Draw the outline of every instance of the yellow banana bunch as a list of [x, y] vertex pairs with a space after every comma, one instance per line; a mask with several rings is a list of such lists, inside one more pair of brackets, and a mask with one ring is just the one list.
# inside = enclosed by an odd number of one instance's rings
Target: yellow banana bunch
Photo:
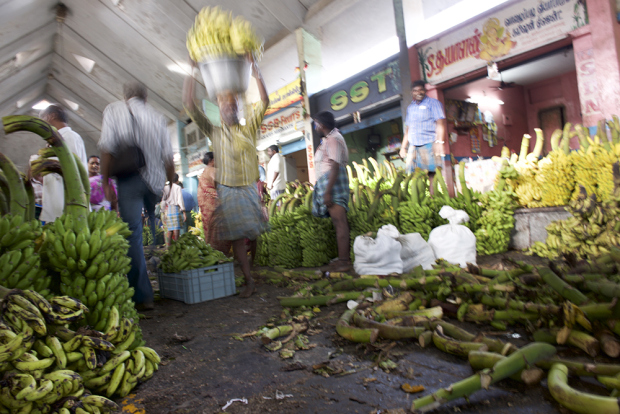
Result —
[[79, 321], [88, 313], [88, 308], [78, 300], [65, 296], [52, 297], [49, 301], [35, 291], [15, 289], [7, 292], [3, 300], [5, 304], [1, 311], [2, 320], [6, 322], [0, 325], [0, 372], [6, 372], [3, 382], [0, 386], [0, 405], [16, 412], [51, 412], [51, 405], [60, 412], [93, 413], [117, 411], [118, 406], [103, 396], [126, 396], [139, 382], [148, 380], [158, 368], [161, 361], [159, 355], [151, 348], [139, 346], [129, 351], [138, 333], [138, 326], [131, 320], [121, 316], [116, 306], [112, 308], [104, 331], [72, 331], [66, 327], [68, 323]]
[[257, 35], [250, 23], [241, 17], [232, 18], [232, 13], [221, 10], [220, 7], [204, 7], [196, 17], [195, 22], [188, 32], [186, 46], [193, 61], [200, 62], [209, 57], [228, 56], [241, 56], [251, 53], [259, 60], [262, 54], [263, 42]]

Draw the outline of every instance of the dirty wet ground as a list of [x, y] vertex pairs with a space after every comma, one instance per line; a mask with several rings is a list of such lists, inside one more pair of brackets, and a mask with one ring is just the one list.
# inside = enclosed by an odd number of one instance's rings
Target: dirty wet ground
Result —
[[[147, 345], [157, 350], [163, 359], [160, 369], [149, 381], [137, 387], [133, 398], [148, 414], [171, 413], [220, 413], [228, 401], [235, 398], [246, 398], [248, 403], [235, 402], [226, 409], [227, 413], [395, 413], [408, 412], [412, 400], [467, 377], [473, 372], [466, 360], [444, 353], [433, 347], [423, 349], [413, 340], [398, 341], [386, 353], [371, 345], [357, 345], [341, 339], [336, 333], [335, 324], [346, 308], [345, 303], [323, 308], [317, 316], [315, 334], [309, 335], [310, 343], [317, 345], [309, 350], [296, 352], [292, 359], [282, 360], [277, 352], [268, 352], [257, 339], [235, 340], [234, 336], [254, 331], [283, 311], [276, 297], [291, 295], [292, 289], [260, 284], [257, 293], [247, 300], [234, 296], [192, 305], [165, 299], [156, 302], [155, 310], [146, 313], [141, 325]], [[461, 399], [445, 406], [438, 412], [487, 413], [563, 413], [547, 390], [546, 385], [529, 387], [508, 379], [485, 391], [476, 392], [468, 401]], [[326, 377], [314, 373], [311, 366], [327, 362], [331, 368], [340, 368], [343, 374]], [[396, 362], [397, 368], [388, 372], [376, 367], [375, 358], [380, 355]], [[401, 384], [424, 385], [426, 391], [416, 394], [408, 394], [401, 390]], [[479, 264], [489, 266], [502, 261], [500, 257], [483, 258]], [[463, 324], [468, 330], [479, 332], [480, 328], [472, 324]], [[381, 341], [379, 347], [388, 347], [392, 341]], [[190, 340], [180, 343], [174, 336]], [[513, 343], [520, 345], [526, 342], [512, 339]]]

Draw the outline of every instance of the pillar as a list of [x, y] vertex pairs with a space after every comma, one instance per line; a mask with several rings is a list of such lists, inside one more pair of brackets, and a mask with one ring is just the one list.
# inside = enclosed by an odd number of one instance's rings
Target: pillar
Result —
[[397, 36], [399, 40], [399, 62], [401, 85], [401, 116], [404, 124], [406, 118], [407, 108], [412, 101], [411, 90], [411, 74], [409, 56], [409, 50], [407, 46], [406, 34], [402, 0], [393, 0], [393, 5], [395, 16], [395, 21]]
[[178, 120], [176, 121], [177, 127], [177, 138], [179, 151], [181, 162], [181, 172], [180, 176], [182, 176], [184, 181], [189, 171], [188, 167], [188, 163], [186, 153], [186, 148], [183, 128], [187, 125], [183, 121]]
[[620, 29], [617, 19], [615, 0], [586, 0], [589, 24], [572, 32], [575, 59], [583, 122], [586, 127], [594, 127], [600, 119], [610, 119], [613, 114], [620, 114]]
[[[295, 30], [301, 81], [301, 92], [303, 97], [304, 117], [304, 134], [307, 156], [309, 182], [314, 184], [317, 178], [315, 173], [314, 156], [316, 146], [313, 137], [308, 90], [314, 91], [320, 89], [321, 82], [322, 66], [321, 41], [302, 28]], [[307, 63], [307, 69], [303, 69]]]

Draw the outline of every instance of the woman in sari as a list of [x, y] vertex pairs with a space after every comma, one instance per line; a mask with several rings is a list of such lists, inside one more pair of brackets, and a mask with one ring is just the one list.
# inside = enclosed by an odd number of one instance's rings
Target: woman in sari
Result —
[[216, 173], [215, 162], [213, 152], [207, 152], [204, 156], [203, 161], [205, 168], [199, 179], [198, 194], [198, 204], [202, 217], [205, 242], [214, 248], [228, 255], [231, 248], [231, 242], [219, 240], [216, 226], [214, 225], [215, 221], [214, 213], [219, 205], [219, 201], [215, 181]]

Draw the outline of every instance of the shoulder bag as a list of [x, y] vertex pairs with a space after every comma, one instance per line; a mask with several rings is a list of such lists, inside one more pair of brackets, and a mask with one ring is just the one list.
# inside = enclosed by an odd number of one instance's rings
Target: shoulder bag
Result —
[[119, 145], [116, 150], [116, 154], [112, 156], [112, 160], [110, 164], [110, 168], [109, 175], [112, 177], [123, 178], [138, 173], [140, 169], [146, 165], [144, 155], [141, 149], [137, 144], [138, 138], [136, 127], [136, 120], [129, 106], [128, 102], [126, 102], [132, 121], [132, 125], [134, 137], [134, 145], [124, 144]]

